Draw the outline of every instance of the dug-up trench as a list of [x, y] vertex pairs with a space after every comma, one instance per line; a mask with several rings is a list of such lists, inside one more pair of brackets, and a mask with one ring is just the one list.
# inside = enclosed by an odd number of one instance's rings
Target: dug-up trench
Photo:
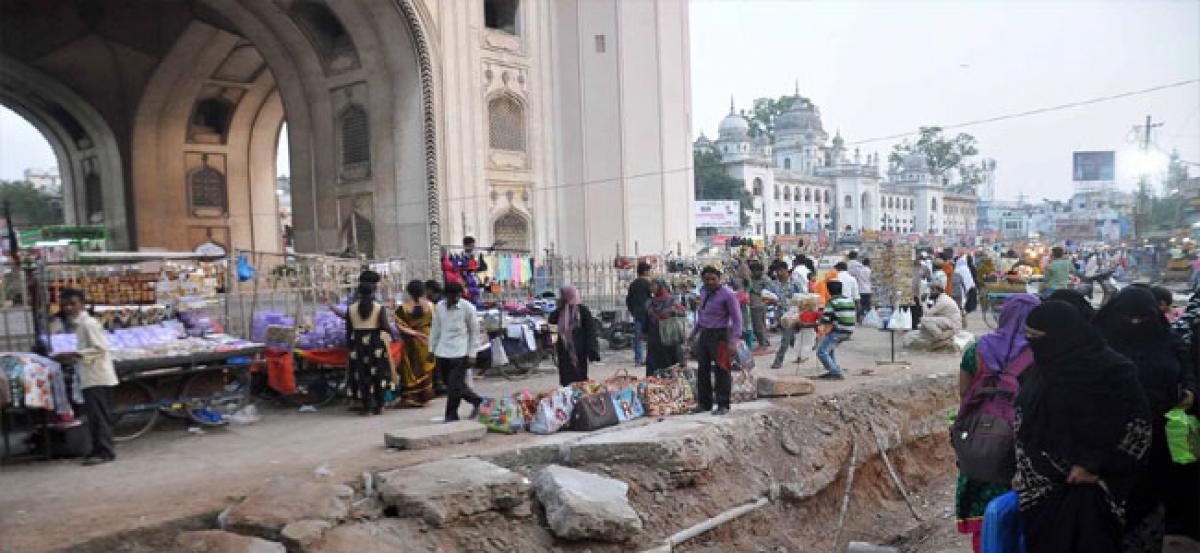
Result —
[[[949, 375], [904, 375], [831, 395], [756, 401], [740, 405], [729, 417], [679, 416], [656, 421], [644, 419], [588, 434], [565, 432], [538, 439], [531, 445], [484, 457], [488, 461], [531, 478], [547, 464], [559, 464], [628, 482], [630, 502], [642, 520], [642, 531], [624, 543], [566, 541], [553, 536], [534, 492], [528, 493], [528, 507], [476, 512], [438, 525], [387, 510], [340, 522], [320, 540], [302, 547], [292, 543], [288, 550], [310, 553], [393, 551], [570, 551], [609, 552], [642, 551], [736, 551], [759, 552], [844, 551], [850, 541], [894, 545], [909, 552], [915, 535], [929, 531], [932, 521], [909, 505], [932, 486], [944, 485], [955, 464], [946, 439], [947, 413], [955, 404], [955, 384]], [[216, 528], [216, 513], [166, 526], [103, 538], [75, 547], [72, 551], [136, 552], [176, 550], [174, 539], [181, 531]], [[663, 547], [668, 537], [748, 503], [760, 507], [675, 545]], [[363, 482], [354, 482], [356, 500], [364, 493]], [[844, 517], [844, 529], [838, 534], [839, 519]], [[853, 481], [846, 494], [848, 476]]]

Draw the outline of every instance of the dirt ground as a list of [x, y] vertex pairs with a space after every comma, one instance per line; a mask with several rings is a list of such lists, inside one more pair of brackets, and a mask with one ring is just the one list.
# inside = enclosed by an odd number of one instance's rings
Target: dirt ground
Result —
[[[249, 426], [230, 426], [197, 434], [189, 433], [181, 423], [161, 422], [159, 430], [119, 447], [117, 463], [85, 468], [75, 461], [38, 462], [0, 467], [0, 553], [56, 551], [105, 535], [211, 515], [273, 475], [312, 475], [316, 470], [339, 482], [352, 480], [364, 471], [389, 468], [462, 453], [475, 454], [505, 450], [539, 438], [526, 433], [513, 436], [490, 434], [481, 442], [433, 450], [401, 452], [384, 448], [382, 434], [388, 430], [435, 423], [441, 417], [445, 402], [439, 399], [424, 409], [389, 411], [384, 416], [365, 418], [350, 413], [340, 406], [329, 406], [313, 414], [261, 406], [263, 420]], [[957, 355], [903, 352], [897, 336], [897, 357], [911, 361], [911, 367], [876, 365], [876, 361], [890, 360], [888, 333], [862, 328], [838, 352], [839, 361], [850, 377], [844, 382], [817, 382], [818, 395], [846, 390], [878, 378], [903, 372], [920, 374], [949, 373], [957, 370]], [[970, 545], [953, 532], [953, 476], [942, 474], [923, 499], [928, 528], [904, 550], [928, 552], [961, 551]], [[482, 396], [556, 387], [557, 374], [541, 374], [516, 382], [490, 378], [472, 381]], [[593, 367], [592, 378], [602, 379], [622, 367], [640, 375], [643, 369], [633, 367], [631, 351], [604, 352], [605, 363]], [[792, 352], [782, 372], [813, 376], [821, 371], [810, 351], [807, 363], [796, 366]], [[770, 357], [757, 357], [758, 374], [769, 373]], [[981, 331], [982, 323], [977, 314], [971, 321], [972, 330]]]

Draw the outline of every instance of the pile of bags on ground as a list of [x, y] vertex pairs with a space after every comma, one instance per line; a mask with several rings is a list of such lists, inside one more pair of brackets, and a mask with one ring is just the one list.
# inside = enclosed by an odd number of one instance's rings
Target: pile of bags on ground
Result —
[[[587, 380], [536, 395], [526, 390], [512, 396], [483, 398], [478, 421], [491, 431], [512, 434], [523, 430], [539, 434], [551, 434], [562, 430], [593, 431], [645, 416], [658, 417], [688, 413], [695, 405], [696, 370], [681, 365], [668, 370], [664, 376], [640, 378], [631, 375], [623, 368], [604, 381]], [[756, 383], [749, 370], [734, 370], [733, 402], [751, 401], [757, 398]]]

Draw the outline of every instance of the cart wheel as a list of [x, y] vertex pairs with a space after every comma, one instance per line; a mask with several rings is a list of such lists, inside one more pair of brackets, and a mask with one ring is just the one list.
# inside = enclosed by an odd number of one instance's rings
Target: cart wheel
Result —
[[135, 381], [120, 383], [114, 390], [111, 418], [112, 431], [114, 440], [118, 442], [130, 441], [141, 436], [153, 428], [159, 415], [159, 408], [150, 387], [141, 382]]
[[337, 398], [344, 385], [346, 371], [340, 368], [335, 370], [313, 370], [317, 373], [309, 378], [304, 378], [305, 382], [298, 386], [297, 393], [287, 396], [287, 401], [297, 406], [310, 405], [317, 407], [326, 406]]
[[996, 311], [990, 307], [982, 310], [982, 316], [983, 320], [987, 327], [992, 329], [996, 328], [997, 322], [997, 315]]
[[[211, 426], [224, 424], [224, 418], [236, 412], [248, 403], [250, 395], [250, 379], [248, 371], [243, 368], [228, 368], [220, 370], [197, 373], [188, 378], [181, 389], [180, 395], [184, 400], [184, 409], [192, 421], [201, 425]], [[216, 423], [199, 415], [194, 412], [201, 409], [209, 409], [222, 415], [222, 422]]]

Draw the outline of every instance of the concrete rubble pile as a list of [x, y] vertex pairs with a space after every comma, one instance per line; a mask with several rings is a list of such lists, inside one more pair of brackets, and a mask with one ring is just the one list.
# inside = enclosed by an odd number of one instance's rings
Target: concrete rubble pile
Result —
[[[878, 384], [833, 396], [761, 400], [739, 405], [732, 417], [686, 416], [640, 420], [593, 434], [565, 432], [539, 438], [530, 445], [486, 455], [448, 458], [366, 474], [352, 486], [276, 477], [220, 514], [221, 535], [191, 532], [179, 537], [193, 551], [209, 553], [287, 551], [309, 553], [344, 551], [497, 551], [506, 550], [553, 551], [573, 542], [594, 551], [622, 551], [669, 547], [671, 536], [735, 506], [771, 500], [764, 513], [807, 508], [839, 485], [852, 444], [856, 443], [866, 459], [877, 450], [870, 433], [879, 431], [881, 448], [901, 450], [913, 442], [944, 433], [946, 409], [954, 403], [953, 379], [947, 376], [902, 376], [898, 382]], [[782, 376], [762, 386], [777, 396], [801, 393], [812, 383]], [[450, 438], [429, 430], [408, 434], [424, 440], [458, 440], [475, 428], [447, 428]]]

